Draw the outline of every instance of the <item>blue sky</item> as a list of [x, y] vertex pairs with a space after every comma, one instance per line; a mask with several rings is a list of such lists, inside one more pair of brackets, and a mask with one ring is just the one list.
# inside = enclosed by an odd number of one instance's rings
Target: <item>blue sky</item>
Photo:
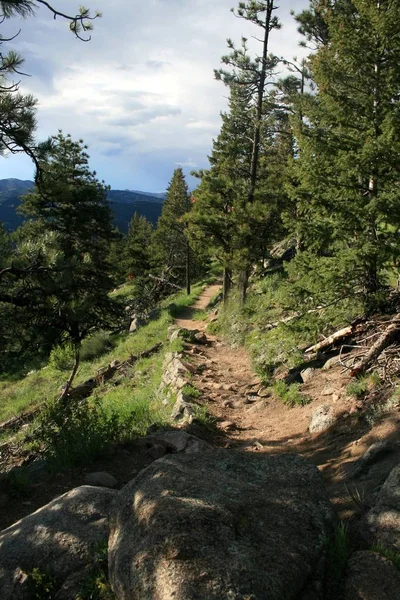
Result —
[[[25, 58], [24, 71], [31, 76], [22, 78], [21, 90], [33, 94], [38, 100], [38, 139], [45, 139], [60, 129], [76, 138], [83, 138], [89, 147], [90, 165], [113, 189], [134, 189], [157, 192], [165, 189], [176, 166], [182, 166], [191, 186], [195, 186], [195, 180], [189, 176], [191, 169], [207, 167], [207, 156], [220, 127], [220, 111], [226, 107], [227, 90], [222, 83], [214, 80], [213, 69], [220, 67], [220, 58], [226, 51], [226, 37], [240, 42], [241, 35], [248, 37], [255, 51], [258, 43], [250, 37], [258, 31], [231, 14], [230, 8], [236, 4], [233, 0], [90, 0], [89, 8], [101, 10], [103, 18], [97, 21], [89, 44], [77, 41], [62, 20], [54, 20], [45, 8], [38, 8], [36, 17], [21, 22], [16, 18], [2, 25], [2, 35], [6, 36], [21, 31], [14, 41], [3, 45], [2, 51], [11, 48], [22, 53]], [[308, 0], [281, 0], [281, 6], [277, 12], [283, 24], [282, 30], [271, 34], [271, 52], [289, 59], [305, 52], [298, 48], [299, 36], [289, 10], [298, 11], [308, 6]], [[15, 177], [27, 180], [33, 178], [33, 166], [26, 157], [0, 157], [0, 178]], [[79, 3], [74, 0], [53, 0], [58, 9], [73, 13]]]

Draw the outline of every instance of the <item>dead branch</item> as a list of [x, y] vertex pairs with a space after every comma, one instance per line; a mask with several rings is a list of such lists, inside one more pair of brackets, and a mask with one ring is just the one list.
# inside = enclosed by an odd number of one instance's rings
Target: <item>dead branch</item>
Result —
[[396, 320], [392, 321], [388, 328], [379, 337], [371, 347], [366, 355], [354, 369], [352, 370], [351, 375], [355, 377], [364, 374], [375, 361], [376, 361], [383, 351], [400, 337], [400, 320], [398, 317]]
[[306, 349], [304, 353], [312, 353], [324, 350], [334, 345], [334, 344], [347, 338], [354, 334], [356, 326], [352, 325], [337, 331], [322, 341]]
[[150, 278], [158, 282], [163, 284], [168, 285], [177, 289], [178, 290], [182, 290], [182, 287], [179, 286], [173, 283], [167, 279], [159, 277], [157, 277], [151, 274], [149, 274], [149, 278]]

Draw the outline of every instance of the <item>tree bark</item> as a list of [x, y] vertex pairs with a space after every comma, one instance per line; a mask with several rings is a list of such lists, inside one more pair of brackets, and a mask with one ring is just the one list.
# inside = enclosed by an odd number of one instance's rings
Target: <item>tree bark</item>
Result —
[[186, 287], [187, 295], [190, 295], [191, 291], [191, 283], [190, 270], [191, 266], [190, 261], [190, 247], [188, 242], [187, 241], [186, 256]]
[[247, 294], [249, 275], [249, 268], [244, 268], [239, 272], [238, 279], [239, 306], [242, 307], [245, 305]]
[[268, 0], [264, 26], [264, 33], [263, 48], [260, 78], [257, 87], [256, 121], [254, 128], [254, 135], [252, 147], [252, 152], [250, 170], [250, 186], [248, 194], [248, 202], [251, 203], [254, 201], [254, 195], [256, 186], [259, 157], [261, 134], [261, 123], [263, 112], [263, 104], [266, 80], [267, 72], [268, 48], [272, 14], [274, 7], [274, 0]]
[[224, 269], [223, 276], [223, 300], [224, 304], [226, 303], [228, 298], [231, 287], [232, 280], [231, 279], [232, 275], [231, 270], [225, 267]]
[[74, 364], [70, 376], [60, 397], [59, 400], [60, 403], [64, 403], [68, 396], [79, 367], [80, 361], [80, 349], [81, 345], [78, 341], [74, 346]]
[[400, 319], [392, 323], [370, 348], [367, 354], [356, 367], [352, 370], [351, 375], [356, 377], [364, 374], [385, 349], [395, 341], [400, 338]]

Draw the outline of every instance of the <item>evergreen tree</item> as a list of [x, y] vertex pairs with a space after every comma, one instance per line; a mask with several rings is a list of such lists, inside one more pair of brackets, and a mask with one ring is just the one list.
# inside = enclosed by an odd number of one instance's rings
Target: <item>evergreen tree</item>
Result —
[[[319, 2], [313, 7], [319, 9], [318, 20], [324, 19], [325, 37], [317, 40], [318, 50], [310, 62], [319, 95], [305, 98], [306, 125], [296, 131], [301, 151], [296, 167], [299, 186], [295, 193], [301, 198], [299, 220], [307, 256], [299, 257], [297, 262], [313, 272], [321, 280], [321, 270], [332, 273], [330, 293], [339, 298], [352, 293], [374, 294], [382, 285], [385, 265], [390, 261], [398, 261], [400, 248], [397, 234], [400, 224], [400, 206], [398, 200], [400, 145], [399, 99], [400, 93], [400, 6], [388, 0], [344, 0], [335, 3]], [[310, 39], [314, 35], [309, 16], [303, 15], [302, 26]], [[309, 273], [303, 279], [310, 281]], [[304, 295], [310, 295], [305, 286]]]
[[[222, 62], [230, 68], [229, 72], [223, 69], [215, 71], [216, 78], [223, 80], [227, 86], [240, 85], [246, 92], [253, 108], [252, 121], [250, 167], [246, 187], [246, 192], [242, 197], [240, 211], [244, 216], [248, 213], [257, 213], [251, 206], [257, 198], [257, 188], [260, 177], [260, 155], [262, 151], [262, 137], [263, 119], [265, 111], [265, 95], [267, 86], [274, 74], [278, 61], [276, 56], [269, 54], [270, 31], [280, 28], [279, 19], [273, 14], [277, 7], [274, 0], [249, 0], [245, 3], [240, 1], [236, 16], [258, 26], [261, 30], [262, 40], [262, 48], [261, 55], [251, 58], [248, 51], [246, 38], [242, 38], [242, 44], [240, 48], [236, 48], [232, 40], [228, 40], [228, 47], [231, 52], [222, 58]], [[251, 252], [245, 257], [246, 252], [242, 251], [242, 266], [239, 271], [238, 284], [241, 304], [244, 304], [251, 264]], [[247, 241], [244, 240], [243, 248], [249, 248]], [[253, 239], [257, 239], [258, 232], [254, 231]], [[246, 229], [244, 218], [241, 225]]]
[[[36, 168], [40, 165], [36, 152], [34, 134], [36, 126], [35, 114], [36, 101], [32, 95], [19, 93], [19, 78], [23, 74], [21, 70], [24, 62], [22, 55], [14, 50], [0, 53], [0, 153], [25, 153], [34, 161]], [[81, 7], [76, 15], [65, 14], [54, 8], [45, 0], [0, 0], [0, 12], [1, 22], [16, 17], [27, 18], [33, 16], [38, 6], [43, 6], [53, 14], [54, 18], [60, 18], [65, 20], [69, 23], [69, 27], [75, 36], [86, 41], [91, 37], [85, 37], [92, 28], [94, 20], [102, 15], [97, 11], [93, 16], [87, 8]], [[6, 38], [0, 34], [0, 47], [16, 37]]]
[[192, 253], [186, 232], [185, 215], [191, 210], [191, 198], [182, 169], [180, 167], [175, 170], [167, 191], [166, 198], [163, 204], [162, 212], [154, 236], [154, 253], [153, 260], [155, 265], [161, 265], [177, 283], [185, 283], [187, 293], [190, 294], [192, 268]]
[[129, 225], [128, 233], [125, 240], [124, 249], [124, 255], [123, 262], [126, 277], [133, 278], [141, 277], [150, 271], [151, 265], [151, 252], [150, 252], [153, 230], [152, 223], [146, 219], [146, 217], [135, 212], [133, 217]]
[[[80, 343], [93, 328], [107, 326], [116, 309], [109, 296], [113, 283], [110, 274], [110, 266], [107, 260], [113, 233], [106, 195], [107, 188], [88, 167], [88, 156], [82, 141], [74, 142], [70, 136], [59, 134], [53, 138], [46, 162], [41, 163], [42, 175], [41, 185], [23, 199], [22, 212], [31, 219], [21, 230], [19, 252], [36, 257], [40, 264], [38, 268], [31, 268], [31, 276], [17, 283], [14, 295], [24, 301], [31, 299], [29, 304], [30, 310], [38, 315], [42, 321], [60, 337], [71, 341], [75, 348], [76, 360], [72, 379], [78, 367]], [[37, 304], [32, 306], [32, 293], [28, 298], [24, 290], [28, 279], [31, 288], [37, 290]]]

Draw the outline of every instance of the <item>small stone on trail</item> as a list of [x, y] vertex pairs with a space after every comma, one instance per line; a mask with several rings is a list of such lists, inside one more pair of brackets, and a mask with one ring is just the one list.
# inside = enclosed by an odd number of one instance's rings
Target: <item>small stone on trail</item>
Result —
[[231, 384], [222, 384], [222, 389], [228, 391], [232, 391], [234, 390], [234, 386]]
[[106, 472], [94, 472], [86, 475], [84, 479], [84, 484], [87, 485], [103, 487], [110, 488], [114, 488], [117, 484], [117, 480], [110, 474]]
[[241, 400], [236, 400], [231, 404], [232, 408], [237, 409], [243, 408], [244, 402]]
[[329, 396], [334, 394], [335, 392], [335, 388], [331, 387], [327, 387], [323, 389], [321, 393], [322, 396]]
[[333, 414], [333, 407], [327, 404], [318, 407], [313, 413], [311, 419], [310, 423], [309, 428], [310, 433], [319, 433], [324, 431], [330, 428], [334, 424], [336, 420]]
[[226, 408], [232, 408], [233, 406], [233, 404], [231, 400], [225, 400], [222, 404], [223, 407]]
[[219, 426], [222, 430], [227, 431], [231, 430], [236, 429], [236, 424], [230, 421], [224, 421], [220, 423]]
[[251, 404], [247, 410], [250, 412], [257, 412], [263, 410], [268, 406], [268, 402], [264, 399], [263, 399], [259, 401], [259, 402]]
[[300, 374], [302, 379], [303, 383], [307, 383], [314, 377], [316, 370], [313, 368], [308, 368], [303, 370], [302, 370]]
[[206, 335], [202, 332], [199, 332], [195, 334], [194, 337], [197, 342], [201, 344], [206, 344], [208, 343], [208, 339]]

